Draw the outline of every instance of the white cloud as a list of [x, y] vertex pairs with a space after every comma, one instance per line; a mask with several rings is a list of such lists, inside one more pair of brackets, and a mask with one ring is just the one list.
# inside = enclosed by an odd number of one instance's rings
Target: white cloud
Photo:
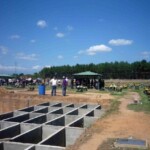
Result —
[[109, 44], [112, 45], [116, 46], [125, 45], [130, 45], [134, 42], [132, 40], [120, 39], [113, 39], [109, 41]]
[[15, 39], [20, 39], [21, 37], [20, 36], [16, 34], [17, 35], [12, 35], [11, 34], [10, 39], [14, 40]]
[[64, 33], [59, 32], [59, 33], [56, 34], [56, 37], [61, 38], [63, 38], [65, 36]]
[[112, 49], [109, 47], [105, 45], [101, 44], [102, 45], [96, 45], [89, 47], [86, 51], [87, 54], [90, 55], [94, 55], [99, 52], [110, 52]]
[[9, 72], [9, 71], [13, 72], [12, 71], [14, 72], [15, 70], [19, 71], [23, 71], [28, 69], [24, 67], [14, 66], [9, 66], [1, 65], [0, 63], [0, 70], [3, 71]]
[[68, 31], [72, 31], [74, 28], [72, 26], [68, 25], [67, 28]]
[[51, 68], [51, 65], [45, 65], [46, 68]]
[[46, 21], [44, 20], [40, 20], [37, 22], [37, 26], [41, 28], [45, 28], [47, 25]]
[[37, 57], [37, 56], [38, 55], [34, 54], [27, 55], [23, 53], [19, 53], [15, 56], [19, 59], [32, 61], [34, 60], [38, 60]]
[[61, 55], [58, 55], [57, 57], [58, 59], [62, 59], [65, 58]]
[[0, 45], [0, 52], [3, 54], [7, 54], [8, 52], [8, 48], [2, 45]]
[[32, 69], [37, 70], [41, 69], [42, 67], [40, 65], [36, 65], [32, 67]]
[[145, 58], [143, 59], [148, 59], [150, 56], [150, 52], [146, 51], [144, 51], [140, 54]]
[[37, 41], [33, 39], [29, 41], [32, 43], [35, 43]]

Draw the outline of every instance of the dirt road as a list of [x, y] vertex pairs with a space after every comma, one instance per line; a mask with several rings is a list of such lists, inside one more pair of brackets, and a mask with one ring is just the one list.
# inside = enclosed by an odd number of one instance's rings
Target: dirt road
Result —
[[139, 97], [138, 93], [132, 92], [130, 92], [122, 98], [120, 99], [121, 103], [119, 110], [119, 113], [111, 115], [107, 117], [97, 121], [92, 128], [92, 133], [93, 131], [91, 138], [90, 138], [86, 141], [85, 142], [83, 138], [83, 143], [81, 142], [82, 140], [82, 138], [78, 144], [80, 146], [75, 147], [75, 149], [82, 150], [97, 150], [97, 149], [99, 146], [101, 144], [106, 140], [109, 138], [127, 138], [132, 136], [132, 137], [140, 139], [147, 140], [149, 144], [150, 142], [150, 114], [146, 114], [142, 112], [136, 112], [127, 109], [127, 105], [135, 99], [139, 99]]

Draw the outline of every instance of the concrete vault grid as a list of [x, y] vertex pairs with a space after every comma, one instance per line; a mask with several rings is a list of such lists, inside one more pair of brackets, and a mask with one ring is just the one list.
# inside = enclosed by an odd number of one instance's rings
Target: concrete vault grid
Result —
[[48, 102], [29, 107], [24, 108], [19, 110], [3, 114], [0, 115], [0, 150], [64, 150], [68, 146], [73, 144], [80, 135], [84, 132], [85, 128], [89, 127], [95, 121], [103, 115], [104, 111], [100, 105], [92, 104], [75, 104], [71, 103], [53, 102]]

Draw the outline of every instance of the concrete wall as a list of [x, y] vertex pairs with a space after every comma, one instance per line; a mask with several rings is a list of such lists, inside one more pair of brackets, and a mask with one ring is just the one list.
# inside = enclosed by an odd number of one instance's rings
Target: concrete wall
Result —
[[4, 142], [0, 142], [0, 150], [57, 150], [64, 150], [68, 146], [73, 144], [79, 136], [83, 133], [86, 128], [90, 126], [99, 118], [103, 115], [105, 111], [100, 105], [84, 104], [61, 103], [59, 102], [47, 102], [38, 105], [24, 108], [17, 111], [6, 113], [0, 115], [0, 140]]

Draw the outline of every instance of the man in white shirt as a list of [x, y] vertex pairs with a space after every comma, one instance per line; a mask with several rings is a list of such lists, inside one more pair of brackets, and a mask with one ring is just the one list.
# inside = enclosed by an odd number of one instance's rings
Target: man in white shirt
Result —
[[50, 81], [51, 85], [51, 96], [56, 96], [57, 82], [57, 81], [54, 76]]

